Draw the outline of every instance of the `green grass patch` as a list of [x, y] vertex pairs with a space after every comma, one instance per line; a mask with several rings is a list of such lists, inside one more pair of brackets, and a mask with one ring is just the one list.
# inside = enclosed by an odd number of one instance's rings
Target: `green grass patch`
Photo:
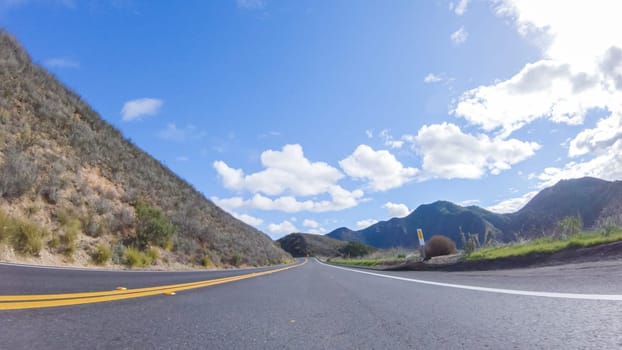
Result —
[[356, 266], [360, 266], [371, 267], [381, 265], [385, 265], [402, 263], [407, 260], [404, 258], [390, 258], [368, 259], [349, 259], [333, 258], [328, 262], [335, 264], [341, 265]]
[[510, 244], [498, 247], [483, 248], [473, 252], [466, 257], [466, 260], [484, 260], [518, 256], [523, 256], [538, 253], [554, 253], [569, 248], [579, 248], [593, 246], [622, 240], [622, 229], [618, 228], [611, 230], [605, 235], [602, 231], [586, 232], [573, 235], [565, 239], [556, 239], [549, 237], [538, 238], [524, 243], [518, 243]]

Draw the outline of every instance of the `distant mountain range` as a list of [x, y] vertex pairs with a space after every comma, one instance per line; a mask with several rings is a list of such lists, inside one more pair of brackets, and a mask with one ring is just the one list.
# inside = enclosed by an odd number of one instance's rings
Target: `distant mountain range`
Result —
[[330, 232], [325, 236], [341, 240], [356, 241], [379, 248], [402, 247], [418, 247], [417, 229], [421, 228], [427, 238], [436, 234], [443, 234], [453, 239], [460, 247], [462, 243], [460, 232], [478, 234], [481, 243], [487, 237], [491, 237], [498, 241], [512, 241], [518, 237], [530, 238], [553, 234], [559, 221], [565, 217], [580, 215], [586, 228], [600, 227], [605, 223], [622, 225], [622, 181], [609, 181], [588, 177], [578, 179], [563, 180], [539, 193], [520, 210], [509, 214], [498, 214], [476, 206], [463, 207], [447, 201], [440, 201], [420, 206], [406, 217], [379, 222], [364, 229], [356, 231], [343, 227]]
[[346, 241], [315, 234], [299, 233], [293, 233], [281, 238], [277, 242], [281, 248], [295, 257], [302, 257], [308, 254], [316, 256], [322, 256], [331, 257], [339, 255], [339, 249], [344, 247], [347, 243]]

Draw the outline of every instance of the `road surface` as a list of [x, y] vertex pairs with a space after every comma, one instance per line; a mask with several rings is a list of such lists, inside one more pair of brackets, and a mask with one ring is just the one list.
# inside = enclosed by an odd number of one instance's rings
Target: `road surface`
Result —
[[[385, 273], [381, 276], [333, 267], [310, 258], [305, 264], [276, 273], [181, 291], [172, 296], [158, 294], [144, 297], [67, 306], [0, 311], [0, 349], [488, 349], [622, 349], [622, 261], [520, 270], [451, 273], [437, 272], [401, 272]], [[208, 272], [112, 272], [45, 269], [0, 265], [0, 295], [39, 294], [108, 291], [120, 286], [135, 288], [209, 280], [263, 271], [267, 269]]]

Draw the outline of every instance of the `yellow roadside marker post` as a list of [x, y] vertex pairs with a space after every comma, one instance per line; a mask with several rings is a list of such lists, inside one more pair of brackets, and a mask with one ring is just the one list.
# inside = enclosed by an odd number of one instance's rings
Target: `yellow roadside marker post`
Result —
[[419, 241], [420, 251], [420, 253], [424, 261], [425, 261], [426, 257], [425, 250], [425, 242], [423, 234], [422, 229], [417, 229], [417, 233]]

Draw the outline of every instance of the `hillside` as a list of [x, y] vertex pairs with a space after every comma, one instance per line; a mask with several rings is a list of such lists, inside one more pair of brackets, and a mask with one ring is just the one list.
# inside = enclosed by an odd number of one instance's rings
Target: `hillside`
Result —
[[295, 257], [301, 257], [310, 254], [316, 256], [332, 257], [340, 255], [339, 249], [344, 247], [348, 242], [320, 235], [303, 233], [292, 233], [278, 240], [280, 247]]
[[520, 210], [510, 214], [497, 214], [476, 206], [463, 207], [446, 201], [440, 201], [420, 206], [405, 218], [395, 218], [377, 223], [360, 231], [353, 231], [346, 228], [340, 228], [327, 234], [330, 238], [353, 240], [380, 248], [399, 247], [418, 247], [416, 229], [421, 228], [427, 238], [435, 234], [447, 235], [455, 241], [459, 247], [462, 243], [461, 232], [476, 234], [481, 243], [491, 240], [504, 241], [511, 241], [517, 238], [530, 238], [555, 234], [558, 222], [565, 217], [580, 215], [586, 228], [600, 227], [607, 224], [622, 225], [622, 181], [608, 181], [588, 177], [580, 179], [564, 180], [549, 188], [544, 189]]
[[[148, 254], [149, 260], [142, 260], [143, 265], [174, 266], [203, 264], [208, 266], [259, 265], [278, 263], [288, 258], [287, 254], [275, 246], [268, 236], [226, 213], [156, 160], [124, 138], [120, 132], [107, 123], [76, 94], [57, 81], [54, 76], [33, 63], [21, 46], [7, 33], [0, 31], [0, 215], [6, 224], [0, 232], [0, 260], [25, 259], [29, 262], [84, 264], [92, 259], [104, 264], [128, 264], [128, 247], [136, 248], [143, 258]], [[110, 259], [102, 259], [101, 254], [107, 252]]]

